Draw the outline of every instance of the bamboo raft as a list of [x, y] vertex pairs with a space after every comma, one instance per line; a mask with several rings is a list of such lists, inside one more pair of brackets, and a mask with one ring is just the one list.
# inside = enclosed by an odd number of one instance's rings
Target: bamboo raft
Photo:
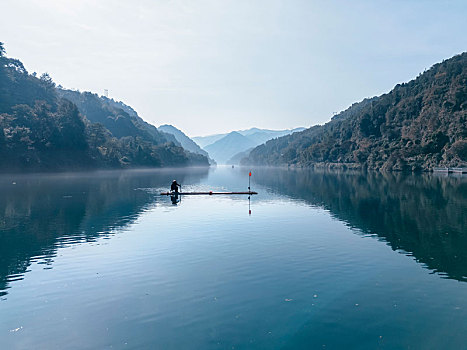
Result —
[[160, 195], [172, 196], [189, 195], [255, 195], [259, 193], [253, 191], [239, 192], [217, 192], [209, 191], [207, 192], [161, 192]]

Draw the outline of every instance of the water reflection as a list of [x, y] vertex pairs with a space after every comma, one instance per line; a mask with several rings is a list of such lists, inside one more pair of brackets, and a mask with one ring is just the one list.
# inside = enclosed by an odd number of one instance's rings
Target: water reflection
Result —
[[[73, 243], [95, 241], [98, 237], [107, 236], [133, 222], [144, 211], [155, 205], [170, 207], [180, 205], [182, 198], [159, 198], [160, 189], [167, 189], [173, 178], [195, 190], [227, 190], [240, 191], [245, 189], [248, 183], [248, 172], [241, 168], [222, 171], [211, 170], [207, 182], [208, 168], [186, 170], [132, 171], [58, 175], [0, 176], [0, 296], [5, 295], [10, 282], [21, 279], [31, 263], [39, 260], [46, 268], [50, 268], [59, 247]], [[467, 281], [467, 177], [444, 177], [433, 175], [416, 175], [338, 172], [319, 172], [307, 170], [267, 169], [254, 169], [252, 180], [258, 185], [266, 187], [281, 195], [303, 200], [312, 205], [325, 207], [338, 219], [365, 234], [375, 235], [386, 242], [395, 250], [405, 252], [430, 269], [448, 277], [461, 281]], [[259, 188], [260, 195], [253, 199], [257, 202], [275, 198]], [[228, 198], [232, 200], [247, 200], [241, 196]], [[248, 198], [248, 210], [251, 215], [250, 197]]]
[[117, 229], [124, 227], [132, 222], [157, 199], [153, 193], [136, 189], [141, 188], [168, 188], [174, 175], [186, 184], [195, 184], [208, 175], [208, 168], [194, 168], [189, 171], [178, 169], [151, 171], [121, 171], [58, 175], [33, 175], [23, 176], [5, 175], [0, 177], [0, 296], [7, 294], [9, 282], [21, 279], [31, 263], [38, 260], [45, 265], [51, 265], [58, 247], [73, 243], [94, 241], [99, 237], [110, 235]]
[[366, 234], [375, 235], [389, 244], [393, 250], [400, 250], [413, 257], [428, 268], [446, 277], [467, 282], [467, 178], [463, 176], [440, 176], [429, 174], [420, 175], [340, 172], [320, 172], [308, 170], [266, 169], [256, 169], [254, 178], [256, 183], [267, 187], [280, 194], [303, 200], [313, 205], [322, 206], [327, 209], [337, 218]]
[[181, 202], [181, 196], [177, 195], [172, 195], [170, 196], [172, 205], [176, 205]]

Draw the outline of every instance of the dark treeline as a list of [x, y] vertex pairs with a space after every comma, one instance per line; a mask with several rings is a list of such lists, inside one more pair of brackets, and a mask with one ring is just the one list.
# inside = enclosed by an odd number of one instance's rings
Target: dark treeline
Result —
[[325, 125], [313, 127], [302, 132], [272, 140], [255, 148], [242, 164], [342, 167], [377, 169], [395, 171], [428, 171], [437, 166], [447, 166], [454, 167], [467, 165], [467, 52], [437, 64], [410, 82], [398, 85], [389, 93], [357, 103], [335, 117]]
[[[51, 264], [58, 248], [63, 245], [96, 240], [100, 237], [110, 235], [130, 224], [149, 206], [154, 205], [158, 198], [155, 194], [138, 188], [167, 188], [174, 176], [182, 183], [197, 183], [208, 174], [208, 167], [193, 168], [189, 173], [175, 169], [159, 170], [135, 170], [77, 173], [75, 174], [0, 176], [0, 296], [5, 295], [10, 281], [21, 279], [33, 260]], [[164, 197], [160, 205], [172, 205]]]
[[467, 225], [467, 180], [461, 176], [444, 177], [433, 174], [414, 175], [410, 174], [350, 171], [341, 172], [333, 171], [301, 169], [275, 169], [259, 168], [254, 170], [255, 182], [281, 194], [304, 200], [310, 204], [324, 207], [336, 217], [365, 234], [375, 235], [386, 242], [394, 250], [401, 250], [413, 256], [419, 262], [425, 264], [428, 268], [460, 281], [467, 281], [467, 233], [465, 229]]
[[129, 107], [121, 103], [92, 94], [58, 89], [48, 74], [38, 77], [34, 74], [29, 74], [19, 60], [6, 57], [2, 42], [0, 45], [0, 172], [27, 171], [44, 171], [110, 168], [181, 166], [197, 165], [208, 166], [208, 161], [206, 157], [188, 152], [174, 142], [170, 137], [158, 132], [155, 127], [145, 122]]

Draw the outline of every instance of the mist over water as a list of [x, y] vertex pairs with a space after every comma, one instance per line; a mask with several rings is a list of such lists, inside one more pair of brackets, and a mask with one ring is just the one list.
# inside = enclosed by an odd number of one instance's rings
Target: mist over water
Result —
[[200, 168], [43, 175], [4, 175], [0, 178], [0, 347], [5, 349], [36, 348], [123, 348], [214, 349], [328, 348], [391, 349], [462, 348], [467, 342], [464, 325], [467, 318], [467, 180], [465, 176], [409, 175], [351, 172], [325, 172], [264, 168], [252, 169], [252, 189], [260, 193], [256, 196], [187, 196], [175, 201], [158, 193], [167, 190], [173, 178], [182, 184], [182, 191], [243, 191], [247, 189], [249, 169], [220, 167], [211, 170]]

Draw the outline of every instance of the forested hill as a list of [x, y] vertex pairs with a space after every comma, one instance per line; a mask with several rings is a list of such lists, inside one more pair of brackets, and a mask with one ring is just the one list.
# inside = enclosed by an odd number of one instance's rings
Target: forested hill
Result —
[[157, 130], [166, 134], [172, 135], [182, 146], [185, 149], [191, 152], [200, 154], [204, 155], [208, 158], [208, 153], [202, 149], [190, 138], [180, 130], [175, 127], [171, 125], [164, 124], [158, 127]]
[[129, 136], [136, 137], [159, 144], [169, 141], [164, 135], [159, 132], [155, 126], [148, 123], [138, 116], [137, 112], [122, 102], [117, 102], [112, 99], [101, 97], [94, 93], [88, 92], [81, 92], [74, 90], [68, 90], [60, 88], [57, 91], [58, 95], [74, 103], [78, 108], [81, 114], [93, 123], [100, 123], [113, 134], [112, 135], [118, 138]]
[[[3, 43], [0, 43], [0, 172], [23, 171], [49, 171], [106, 168], [149, 167], [197, 165], [208, 165], [207, 157], [190, 153], [172, 143], [137, 116], [132, 116], [123, 110], [92, 94], [75, 92], [70, 93], [70, 99], [63, 97], [65, 91], [57, 89], [53, 81], [46, 73], [39, 78], [28, 73], [20, 61], [6, 57]], [[78, 106], [70, 100], [72, 96], [82, 98], [83, 102]], [[85, 114], [92, 115], [91, 120], [87, 119], [80, 111], [79, 106], [83, 110], [87, 108]]]
[[399, 84], [389, 93], [354, 104], [350, 108], [336, 116], [329, 122], [321, 126], [315, 126], [304, 131], [267, 142], [251, 151], [248, 158], [243, 159], [242, 164], [308, 166], [325, 166], [350, 167], [399, 171], [404, 170], [428, 170], [438, 166], [467, 166], [467, 53], [463, 53], [435, 65], [430, 69], [408, 83]]
[[93, 123], [100, 123], [116, 137], [121, 138], [131, 136], [147, 141], [156, 145], [166, 143], [172, 143], [176, 146], [182, 147], [191, 158], [197, 157], [189, 153], [198, 153], [207, 156], [207, 154], [195, 152], [191, 149], [186, 147], [173, 135], [158, 129], [157, 127], [144, 121], [137, 113], [134, 109], [120, 101], [116, 101], [112, 99], [89, 92], [82, 92], [58, 88], [57, 92], [60, 96], [73, 102], [78, 108], [81, 114]]

